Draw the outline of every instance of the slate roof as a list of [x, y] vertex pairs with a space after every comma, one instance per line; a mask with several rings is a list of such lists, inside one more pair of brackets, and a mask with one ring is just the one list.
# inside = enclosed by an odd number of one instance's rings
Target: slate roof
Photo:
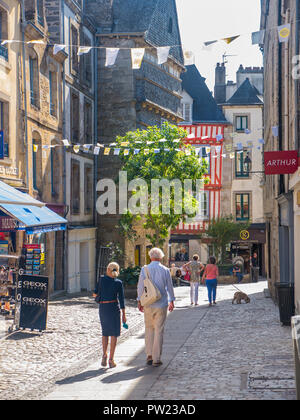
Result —
[[262, 105], [264, 101], [260, 100], [261, 96], [259, 92], [256, 87], [251, 84], [248, 78], [247, 78], [237, 90], [234, 94], [226, 103], [226, 104], [233, 105]]
[[182, 86], [185, 91], [192, 97], [194, 101], [193, 108], [193, 123], [211, 122], [224, 123], [228, 123], [222, 111], [218, 106], [212, 94], [208, 88], [205, 82], [206, 78], [202, 77], [195, 65], [186, 66], [187, 71], [181, 75], [182, 81]]
[[[171, 48], [170, 53], [179, 63], [184, 64], [179, 27], [175, 0], [114, 0], [112, 8], [113, 18], [112, 33], [145, 33], [145, 40], [156, 46], [178, 45], [174, 48]], [[174, 29], [170, 35], [167, 30], [167, 23], [170, 17], [172, 17]]]
[[152, 17], [156, 7], [159, 0], [149, 0], [145, 1], [141, 0], [114, 0], [113, 5], [113, 25], [112, 32], [115, 33], [142, 32], [144, 32], [149, 29]]

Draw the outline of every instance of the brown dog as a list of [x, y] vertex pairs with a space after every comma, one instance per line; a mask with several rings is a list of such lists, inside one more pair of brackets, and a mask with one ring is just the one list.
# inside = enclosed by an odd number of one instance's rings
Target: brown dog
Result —
[[241, 304], [241, 301], [244, 300], [246, 304], [250, 303], [250, 299], [247, 294], [246, 294], [242, 292], [236, 292], [233, 299], [232, 304], [234, 304], [235, 300], [237, 304]]

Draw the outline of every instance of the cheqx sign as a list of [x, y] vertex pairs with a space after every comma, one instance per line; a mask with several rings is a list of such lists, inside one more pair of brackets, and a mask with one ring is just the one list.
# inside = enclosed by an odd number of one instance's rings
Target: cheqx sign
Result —
[[296, 172], [299, 166], [298, 159], [298, 151], [286, 151], [280, 152], [264, 152], [265, 168], [265, 175], [288, 174], [292, 174]]

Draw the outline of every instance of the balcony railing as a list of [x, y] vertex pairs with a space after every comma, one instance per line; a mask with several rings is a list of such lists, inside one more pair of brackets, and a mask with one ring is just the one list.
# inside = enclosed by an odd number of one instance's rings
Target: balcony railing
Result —
[[8, 50], [6, 46], [0, 45], [0, 57], [3, 57], [7, 62], [8, 60]]

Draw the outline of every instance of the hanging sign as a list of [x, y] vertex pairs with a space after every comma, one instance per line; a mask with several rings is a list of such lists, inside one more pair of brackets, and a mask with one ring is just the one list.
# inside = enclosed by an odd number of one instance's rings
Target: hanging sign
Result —
[[292, 174], [296, 172], [299, 166], [298, 161], [298, 151], [279, 151], [275, 152], [264, 152], [265, 166], [265, 175], [286, 174]]

